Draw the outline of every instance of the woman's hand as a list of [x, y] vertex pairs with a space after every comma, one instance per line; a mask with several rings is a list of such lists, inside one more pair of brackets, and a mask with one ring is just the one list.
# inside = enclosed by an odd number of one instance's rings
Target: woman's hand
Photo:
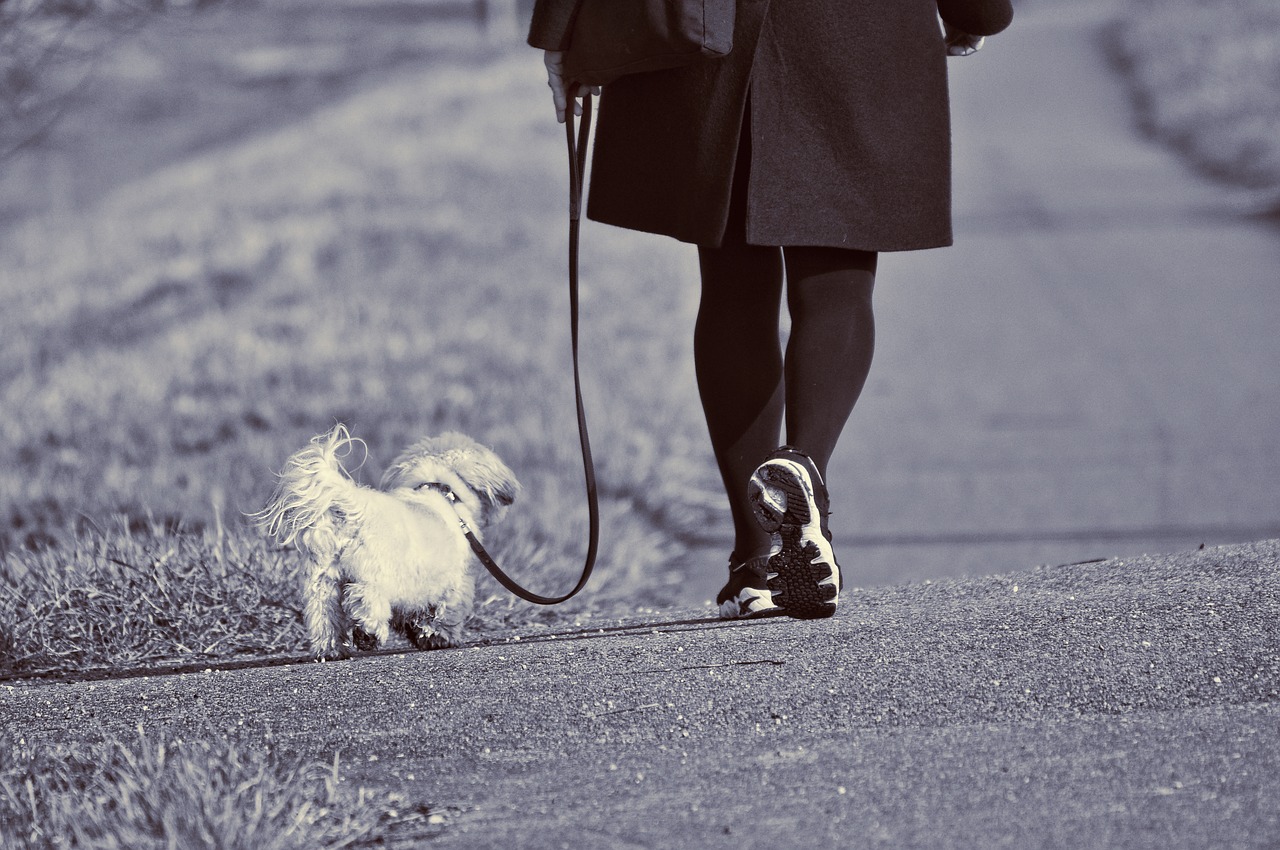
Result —
[[948, 56], [968, 56], [980, 50], [985, 42], [985, 37], [972, 35], [961, 31], [944, 22], [944, 38]]
[[569, 99], [573, 99], [574, 115], [582, 115], [582, 109], [580, 98], [588, 94], [599, 94], [600, 90], [598, 86], [592, 87], [583, 85], [565, 79], [563, 71], [563, 53], [558, 51], [544, 51], [544, 61], [548, 76], [548, 84], [552, 92], [558, 123], [564, 123], [566, 119], [566, 110], [569, 104]]

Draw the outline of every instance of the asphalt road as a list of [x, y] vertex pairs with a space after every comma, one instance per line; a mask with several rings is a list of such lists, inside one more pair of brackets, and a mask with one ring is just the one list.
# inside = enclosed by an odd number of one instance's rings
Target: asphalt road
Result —
[[0, 684], [0, 708], [8, 731], [34, 743], [110, 734], [131, 738], [140, 724], [154, 737], [223, 737], [329, 760], [336, 751], [350, 782], [397, 792], [435, 819], [386, 835], [391, 846], [479, 847], [912, 847], [1274, 848], [1280, 824], [1280, 542], [1181, 555], [1049, 568], [1002, 576], [876, 588], [852, 594], [834, 620], [721, 623], [700, 609], [556, 633], [530, 631], [505, 644], [337, 662], [87, 682]]
[[[973, 57], [951, 60], [956, 244], [949, 249], [882, 256], [877, 289], [877, 355], [867, 387], [832, 461], [830, 476], [838, 550], [859, 582], [879, 584], [1188, 548], [1280, 536], [1280, 442], [1275, 437], [1280, 415], [1280, 226], [1251, 215], [1256, 198], [1197, 177], [1173, 153], [1142, 138], [1123, 80], [1108, 60], [1102, 38], [1119, 5], [1115, 0], [1027, 0], [1018, 4], [1015, 23]], [[718, 540], [691, 560], [690, 575], [706, 577], [695, 598], [715, 594], [722, 564], [731, 545]]]

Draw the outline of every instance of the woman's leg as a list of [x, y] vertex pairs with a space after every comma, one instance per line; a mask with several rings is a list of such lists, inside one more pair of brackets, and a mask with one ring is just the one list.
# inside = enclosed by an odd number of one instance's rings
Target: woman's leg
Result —
[[827, 466], [841, 432], [860, 395], [869, 372], [874, 351], [875, 329], [872, 300], [877, 262], [877, 253], [837, 248], [785, 247], [788, 307], [793, 321], [785, 360], [787, 442], [810, 456], [825, 479]]
[[755, 520], [748, 499], [747, 484], [757, 465], [777, 446], [783, 419], [783, 362], [779, 333], [779, 324], [783, 278], [782, 256], [780, 249], [736, 243], [717, 248], [699, 248], [702, 292], [694, 339], [695, 366], [700, 394], [715, 457], [728, 495], [735, 531], [735, 557], [740, 562], [769, 552], [770, 537]]
[[772, 453], [753, 474], [749, 486], [749, 500], [759, 524], [773, 535], [774, 544], [765, 570], [770, 601], [791, 616], [805, 618], [831, 617], [835, 612], [842, 579], [827, 520], [829, 501], [825, 482], [827, 466], [839, 435], [855, 404], [867, 377], [874, 347], [874, 324], [871, 301], [876, 264], [876, 254], [841, 249], [788, 247], [783, 250], [786, 262], [788, 306], [793, 320], [785, 364], [787, 442], [791, 445]]

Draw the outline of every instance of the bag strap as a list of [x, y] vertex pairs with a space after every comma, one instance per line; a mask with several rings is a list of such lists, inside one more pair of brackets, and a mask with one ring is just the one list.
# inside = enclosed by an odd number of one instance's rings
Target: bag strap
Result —
[[584, 174], [591, 121], [592, 99], [590, 94], [583, 97], [583, 108], [580, 125], [575, 136], [572, 101], [566, 111], [566, 131], [570, 173], [569, 272], [570, 324], [576, 411], [584, 469], [589, 518], [589, 538], [584, 567], [577, 583], [568, 593], [557, 597], [542, 596], [524, 588], [504, 573], [463, 520], [459, 518], [462, 529], [478, 559], [502, 586], [521, 599], [540, 605], [559, 604], [573, 597], [586, 586], [593, 570], [599, 542], [599, 511], [597, 487], [587, 428], [579, 367], [579, 332], [578, 257]]

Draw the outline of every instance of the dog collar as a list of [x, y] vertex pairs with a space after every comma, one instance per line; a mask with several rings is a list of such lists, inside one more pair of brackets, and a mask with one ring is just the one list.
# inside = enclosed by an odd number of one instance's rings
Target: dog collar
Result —
[[448, 485], [438, 482], [426, 482], [419, 485], [414, 489], [420, 490], [425, 489], [431, 489], [439, 492], [452, 503], [457, 502], [458, 497]]
[[484, 551], [482, 546], [457, 508], [458, 497], [448, 485], [438, 482], [425, 482], [416, 487], [417, 490], [428, 489], [435, 490], [443, 495], [450, 503], [453, 508], [460, 527], [464, 535], [469, 540], [472, 547], [480, 557], [482, 561], [489, 558], [488, 553]]

